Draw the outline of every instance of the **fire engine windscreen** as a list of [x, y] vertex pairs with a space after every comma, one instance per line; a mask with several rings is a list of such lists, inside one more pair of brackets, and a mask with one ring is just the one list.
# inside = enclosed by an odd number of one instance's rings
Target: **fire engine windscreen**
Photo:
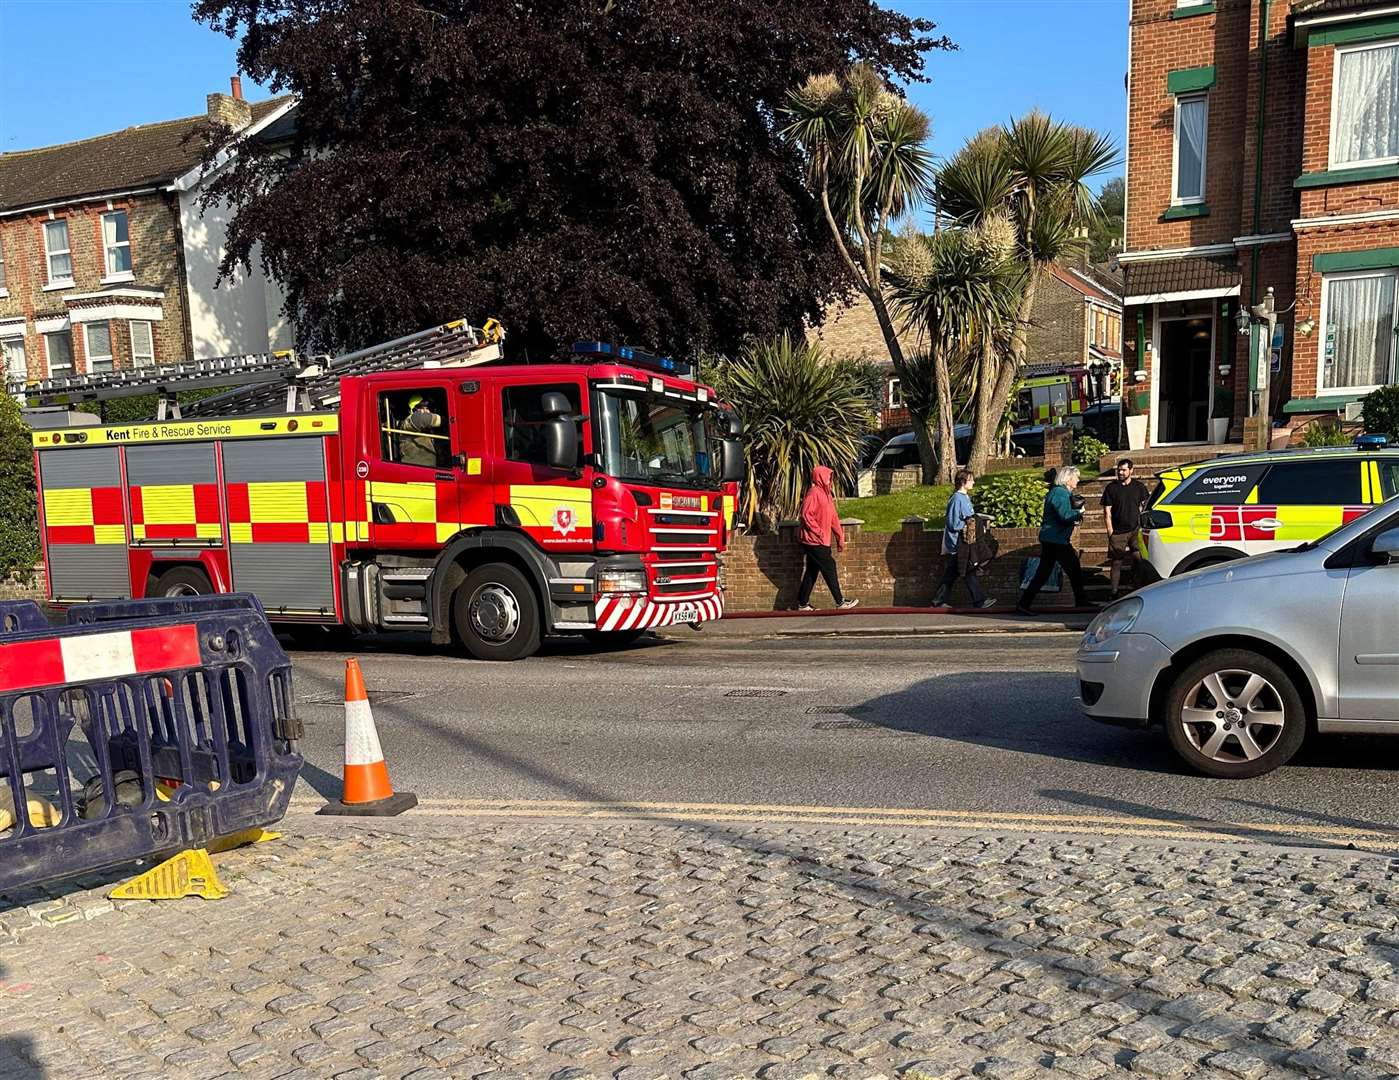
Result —
[[713, 410], [700, 403], [677, 401], [647, 392], [606, 389], [598, 392], [598, 433], [604, 471], [615, 478], [658, 484], [674, 484], [707, 488], [717, 486], [715, 466], [710, 448], [715, 442], [706, 425], [714, 422]]

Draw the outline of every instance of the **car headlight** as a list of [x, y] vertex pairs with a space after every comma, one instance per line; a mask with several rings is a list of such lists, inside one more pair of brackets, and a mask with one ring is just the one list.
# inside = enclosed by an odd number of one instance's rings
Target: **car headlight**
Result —
[[1117, 635], [1130, 630], [1140, 615], [1144, 607], [1142, 599], [1131, 597], [1115, 604], [1098, 614], [1092, 621], [1085, 632], [1082, 642], [1083, 646], [1087, 647], [1100, 644]]
[[604, 570], [599, 573], [597, 580], [597, 592], [602, 593], [647, 593], [647, 582], [645, 572], [640, 570]]

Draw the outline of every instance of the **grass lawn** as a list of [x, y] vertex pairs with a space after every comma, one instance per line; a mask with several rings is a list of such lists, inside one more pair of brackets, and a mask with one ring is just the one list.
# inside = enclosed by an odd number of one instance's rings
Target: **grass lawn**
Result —
[[[838, 499], [838, 509], [842, 518], [860, 518], [863, 522], [862, 531], [872, 533], [895, 533], [901, 530], [903, 519], [912, 516], [922, 517], [940, 528], [945, 518], [946, 506], [952, 491], [951, 485], [918, 486], [891, 494], [861, 498]], [[1008, 470], [991, 476], [1025, 473], [1031, 471], [1038, 475], [1040, 469], [1028, 470]]]
[[842, 518], [854, 517], [863, 520], [862, 531], [873, 533], [895, 533], [901, 530], [904, 517], [917, 516], [940, 523], [945, 516], [947, 503], [952, 491], [951, 485], [918, 486], [891, 494], [861, 498], [847, 498], [838, 501], [838, 509]]

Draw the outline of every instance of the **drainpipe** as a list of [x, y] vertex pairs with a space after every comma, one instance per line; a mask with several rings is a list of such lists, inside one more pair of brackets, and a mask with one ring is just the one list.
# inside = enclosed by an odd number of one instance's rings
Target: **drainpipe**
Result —
[[[1260, 67], [1255, 156], [1255, 181], [1253, 223], [1253, 235], [1262, 235], [1261, 201], [1263, 189], [1263, 146], [1266, 128], [1265, 117], [1268, 69], [1268, 37], [1270, 0], [1260, 0], [1259, 45]], [[1258, 322], [1250, 323], [1249, 390], [1251, 397], [1260, 381], [1259, 364], [1263, 362], [1258, 337]], [[1269, 402], [1264, 396], [1269, 390], [1260, 395], [1256, 410], [1259, 414], [1259, 438], [1265, 450], [1270, 444]], [[1261, 245], [1255, 244], [1252, 251], [1249, 307], [1258, 304], [1258, 281], [1261, 257]], [[1271, 351], [1271, 339], [1265, 345]]]

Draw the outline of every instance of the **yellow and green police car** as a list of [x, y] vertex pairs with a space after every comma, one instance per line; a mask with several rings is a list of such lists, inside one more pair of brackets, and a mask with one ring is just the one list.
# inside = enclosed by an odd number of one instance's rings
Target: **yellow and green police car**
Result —
[[1375, 449], [1349, 447], [1234, 455], [1163, 470], [1142, 522], [1142, 553], [1163, 579], [1213, 564], [1295, 546], [1317, 539], [1399, 493], [1399, 447]]

